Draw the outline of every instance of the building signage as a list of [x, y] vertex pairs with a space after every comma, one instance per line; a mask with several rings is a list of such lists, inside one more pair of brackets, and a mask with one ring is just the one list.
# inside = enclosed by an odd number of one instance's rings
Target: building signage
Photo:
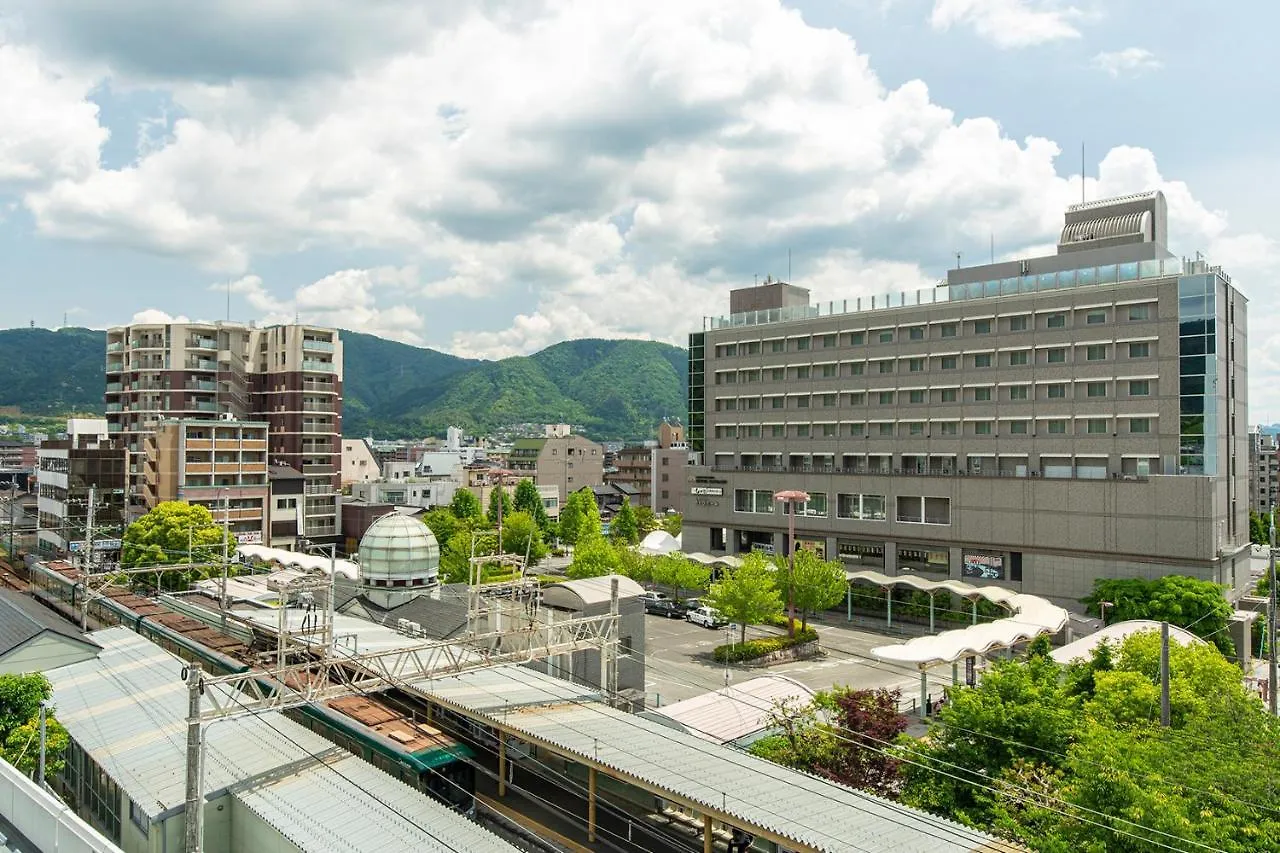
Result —
[[718, 486], [695, 486], [690, 489], [690, 495], [701, 496], [713, 496], [718, 497], [723, 496], [723, 488]]
[[976, 684], [976, 656], [968, 656], [965, 660], [965, 682], [968, 687], [974, 687]]
[[[95, 540], [93, 543], [93, 552], [112, 551], [117, 551], [121, 549], [122, 545], [122, 540], [118, 539], [107, 539]], [[72, 553], [81, 553], [84, 549], [85, 543], [82, 541], [73, 541], [68, 543], [67, 550]]]
[[1003, 555], [965, 552], [963, 556], [962, 577], [992, 580], [1004, 580]]
[[821, 559], [825, 560], [826, 556], [826, 545], [825, 540], [819, 539], [807, 539], [798, 537], [796, 541], [797, 548], [813, 552]]
[[252, 544], [261, 544], [263, 540], [261, 531], [250, 531], [235, 534], [236, 543], [241, 545]]

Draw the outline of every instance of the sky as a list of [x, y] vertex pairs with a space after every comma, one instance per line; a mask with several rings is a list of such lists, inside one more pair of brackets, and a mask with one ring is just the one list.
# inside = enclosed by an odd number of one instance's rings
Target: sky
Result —
[[807, 287], [822, 302], [933, 286], [949, 266], [1024, 255], [1053, 246], [1066, 204], [1088, 199], [1161, 188], [1169, 201], [1172, 251], [1221, 263], [1250, 301], [1250, 420], [1280, 421], [1280, 298], [1269, 285], [1280, 277], [1278, 124], [1273, 44], [1280, 3], [1127, 0], [623, 0], [479, 0], [451, 3], [384, 0], [0, 0], [0, 326], [105, 326], [162, 317], [327, 323], [471, 357], [498, 358], [581, 337], [641, 337], [682, 344], [706, 317], [727, 312], [728, 290], [771, 274]]

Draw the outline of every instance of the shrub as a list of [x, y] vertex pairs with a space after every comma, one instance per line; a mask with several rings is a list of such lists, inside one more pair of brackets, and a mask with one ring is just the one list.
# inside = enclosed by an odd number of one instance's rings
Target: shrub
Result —
[[771, 653], [816, 640], [817, 632], [811, 628], [801, 631], [798, 627], [795, 638], [785, 636], [754, 639], [746, 642], [716, 647], [713, 654], [714, 660], [718, 662], [739, 662], [757, 659]]

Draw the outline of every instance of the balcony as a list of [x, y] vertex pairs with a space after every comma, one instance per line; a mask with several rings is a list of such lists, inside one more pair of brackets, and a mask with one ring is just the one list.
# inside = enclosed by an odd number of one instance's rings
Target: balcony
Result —
[[218, 346], [216, 340], [212, 338], [207, 338], [199, 337], [188, 340], [186, 345], [188, 349], [200, 349], [217, 350]]
[[306, 412], [327, 413], [331, 413], [334, 408], [333, 402], [328, 401], [318, 402], [308, 401], [304, 401], [302, 405], [302, 411]]
[[217, 404], [213, 402], [197, 402], [189, 405], [189, 409], [192, 410], [206, 412], [217, 412], [218, 408]]
[[119, 412], [122, 410], [120, 403], [115, 402], [106, 404], [105, 408], [106, 412], [110, 413], [114, 413]]
[[105, 371], [108, 373], [112, 373], [121, 372], [123, 369], [123, 364], [122, 360], [116, 359], [108, 359], [105, 364]]
[[330, 361], [320, 361], [307, 359], [303, 358], [301, 370], [311, 372], [332, 373], [335, 365]]
[[304, 379], [302, 387], [304, 392], [319, 393], [336, 393], [336, 387], [333, 382]]
[[1012, 478], [1033, 479], [1085, 479], [1100, 481], [1107, 479], [1120, 480], [1127, 482], [1145, 482], [1150, 478], [1146, 475], [1111, 473], [1107, 477], [1070, 475], [1062, 476], [1047, 476], [1036, 470], [1022, 472], [996, 469], [971, 470], [947, 468], [931, 468], [927, 469], [862, 466], [780, 466], [758, 465], [711, 465], [708, 470], [718, 473], [755, 473], [809, 475], [817, 474], [834, 475], [968, 478], [973, 479], [993, 478], [1006, 479]]
[[106, 351], [109, 353], [121, 352], [123, 348], [123, 342], [117, 341], [115, 342], [109, 342], [106, 347]]
[[335, 430], [334, 424], [324, 423], [304, 423], [301, 430], [305, 433], [333, 433]]
[[185, 383], [184, 387], [186, 390], [212, 392], [217, 391], [217, 383], [207, 380], [190, 380]]
[[304, 487], [304, 495], [331, 495], [336, 493], [332, 485], [327, 483], [322, 484], [318, 483], [307, 483]]
[[110, 382], [106, 384], [105, 389], [107, 393], [118, 393], [123, 390], [122, 383], [118, 382]]
[[325, 352], [333, 352], [335, 348], [334, 344], [330, 341], [326, 341], [304, 338], [302, 344], [303, 350], [309, 350]]
[[301, 473], [305, 475], [332, 475], [335, 470], [334, 466], [330, 464], [303, 464]]
[[216, 371], [218, 368], [217, 362], [205, 359], [188, 359], [186, 362], [186, 369], [191, 370], [212, 371]]

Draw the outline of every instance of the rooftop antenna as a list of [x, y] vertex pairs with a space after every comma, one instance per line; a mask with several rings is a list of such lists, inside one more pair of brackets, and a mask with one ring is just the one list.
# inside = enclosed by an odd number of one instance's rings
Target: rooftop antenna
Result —
[[1085, 184], [1085, 144], [1082, 140], [1081, 147], [1081, 201], [1082, 205], [1086, 203], [1086, 199], [1085, 195], [1086, 191]]
[[956, 268], [958, 271], [961, 267], [961, 262], [962, 254], [959, 250], [955, 252], [956, 262]]
[[994, 233], [993, 230], [990, 234], [990, 262], [994, 265]]
[[755, 286], [759, 286], [759, 279], [758, 274], [753, 274], [753, 282]]
[[789, 247], [787, 251], [788, 271], [788, 282], [792, 282], [792, 269], [791, 254], [791, 250]]
[[230, 278], [228, 278], [226, 290], [226, 319], [229, 324], [231, 320], [231, 301], [232, 283]]

